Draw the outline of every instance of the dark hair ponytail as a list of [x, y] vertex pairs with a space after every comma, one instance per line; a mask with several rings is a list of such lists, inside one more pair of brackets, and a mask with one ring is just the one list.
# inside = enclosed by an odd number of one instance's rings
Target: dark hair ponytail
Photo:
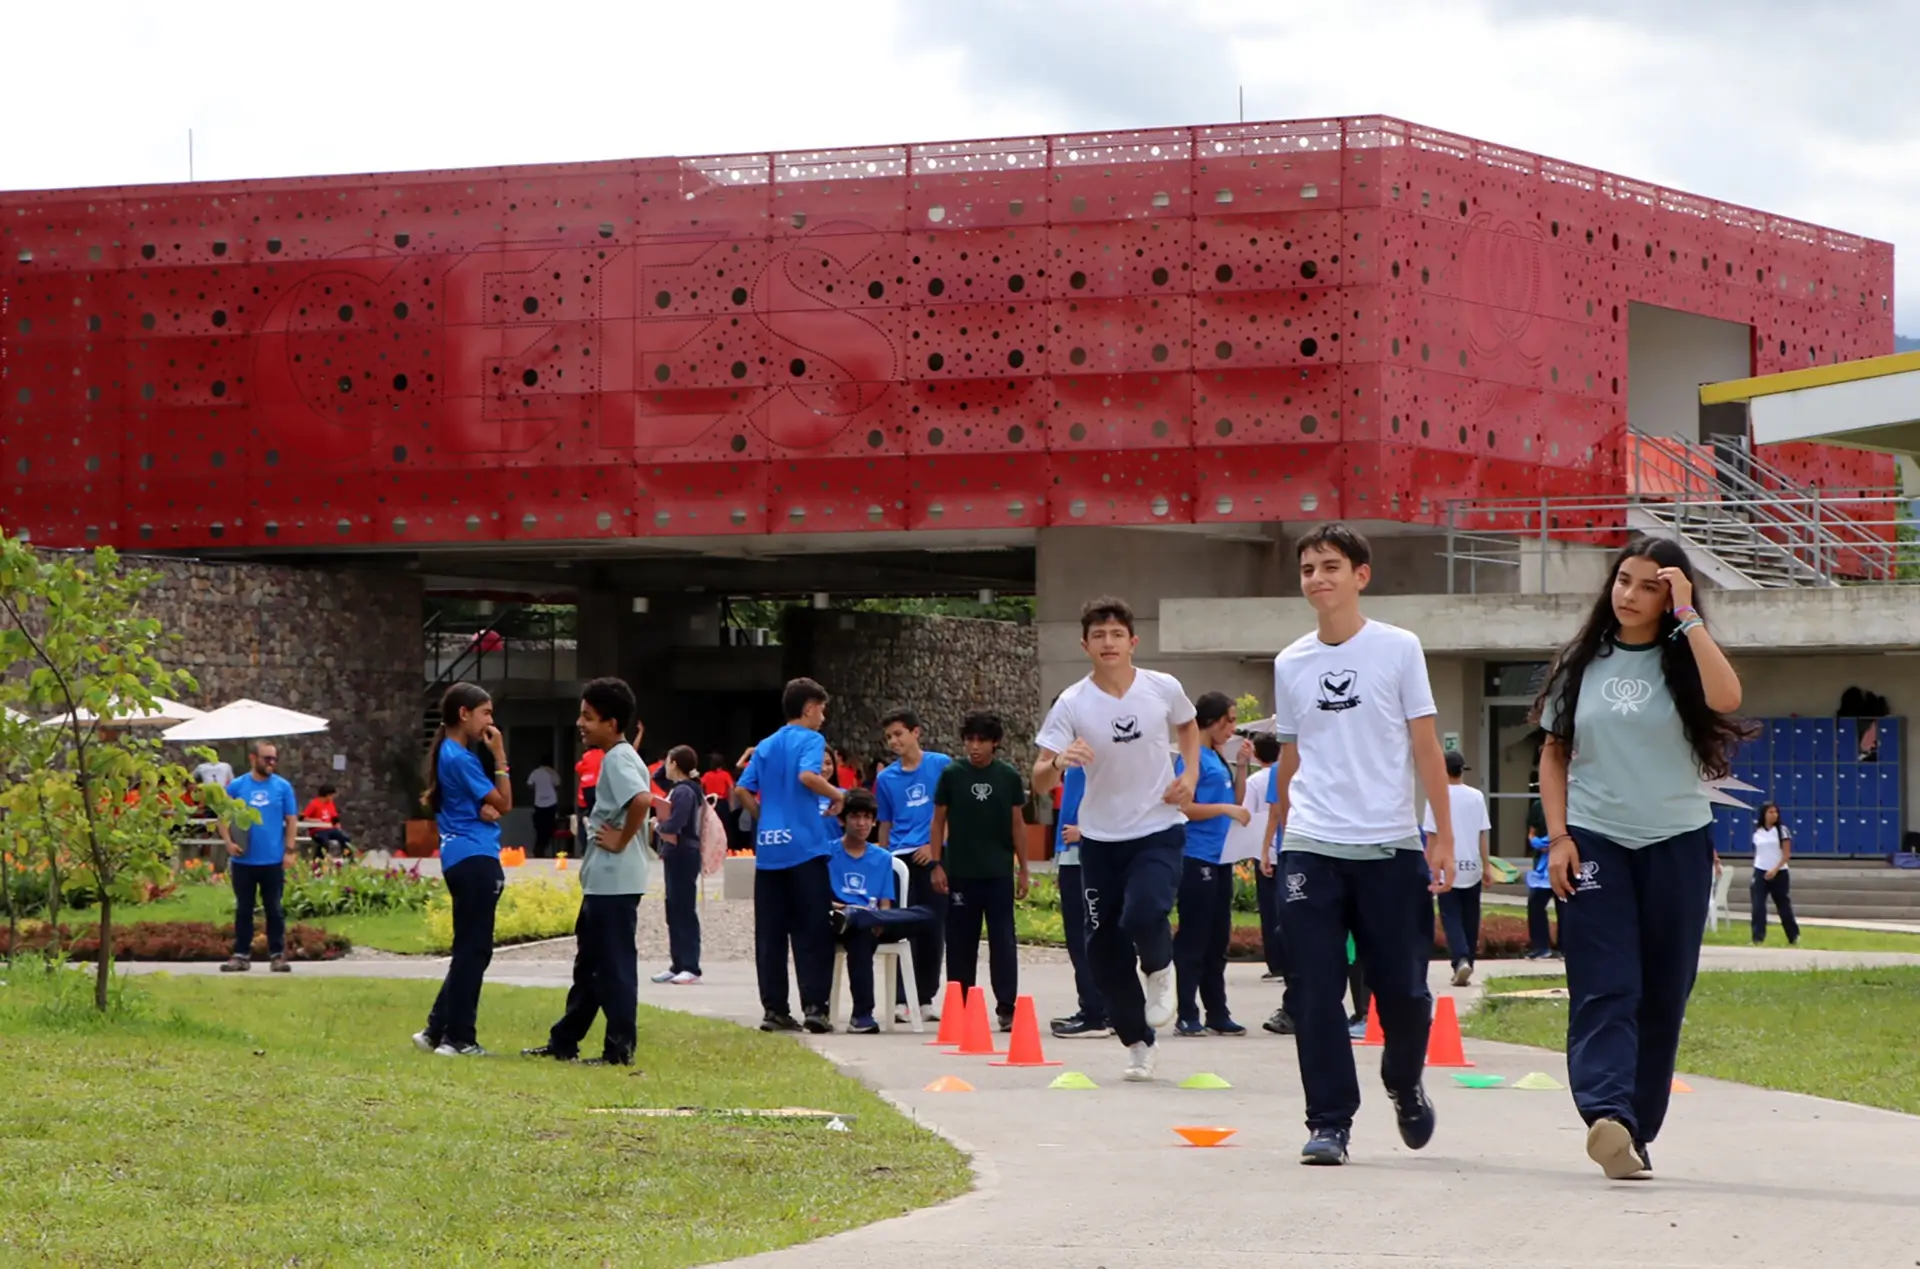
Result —
[[[1614, 556], [1602, 590], [1583, 628], [1558, 654], [1531, 714], [1538, 724], [1551, 698], [1555, 712], [1553, 726], [1543, 729], [1571, 755], [1575, 744], [1575, 718], [1585, 673], [1595, 661], [1611, 655], [1620, 624], [1613, 607], [1612, 592], [1621, 568], [1629, 559], [1647, 559], [1662, 567], [1678, 568], [1691, 583], [1696, 578], [1686, 551], [1675, 542], [1662, 538], [1641, 537], [1630, 542]], [[1749, 733], [1743, 722], [1709, 708], [1693, 651], [1687, 640], [1673, 638], [1679, 622], [1670, 611], [1660, 617], [1657, 636], [1663, 675], [1702, 776], [1710, 780], [1724, 779], [1730, 772], [1733, 750]], [[1692, 603], [1703, 618], [1706, 614], [1703, 598], [1696, 588]]]
[[463, 711], [475, 709], [491, 701], [490, 694], [476, 684], [457, 682], [448, 687], [441, 699], [440, 710], [441, 720], [430, 742], [424, 764], [425, 790], [423, 801], [437, 815], [442, 808], [442, 796], [438, 773], [439, 755], [442, 743], [448, 738], [449, 729], [459, 725]]

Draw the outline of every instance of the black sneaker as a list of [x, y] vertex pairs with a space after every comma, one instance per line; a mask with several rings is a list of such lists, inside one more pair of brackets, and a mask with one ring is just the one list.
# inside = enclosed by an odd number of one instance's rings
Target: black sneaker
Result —
[[1636, 1142], [1636, 1148], [1641, 1158], [1642, 1166], [1640, 1176], [1650, 1176], [1653, 1170], [1651, 1164], [1650, 1156], [1646, 1143], [1642, 1142]]
[[521, 1056], [529, 1058], [546, 1058], [564, 1062], [570, 1062], [578, 1060], [577, 1050], [568, 1050], [558, 1049], [550, 1043], [534, 1047], [524, 1048], [521, 1052]]
[[804, 1011], [804, 1029], [808, 1032], [814, 1034], [829, 1034], [833, 1029], [826, 1009], [819, 1007], [807, 1007]]
[[1230, 1017], [1206, 1021], [1205, 1031], [1218, 1036], [1233, 1037], [1245, 1036], [1248, 1032], [1247, 1028]]
[[997, 1013], [997, 1024], [1000, 1032], [1009, 1033], [1013, 1029], [1014, 1015], [1010, 1012]]
[[1411, 1150], [1423, 1149], [1432, 1139], [1436, 1123], [1435, 1111], [1422, 1086], [1417, 1084], [1413, 1089], [1406, 1091], [1389, 1090], [1389, 1095], [1394, 1104], [1398, 1129], [1403, 1141]]
[[830, 911], [829, 917], [830, 925], [836, 937], [844, 935], [849, 925], [845, 911], [839, 908], [835, 908]]
[[1314, 1131], [1301, 1153], [1301, 1164], [1313, 1166], [1339, 1166], [1348, 1163], [1349, 1132], [1341, 1129], [1322, 1129]]
[[1106, 1037], [1111, 1035], [1111, 1028], [1103, 1022], [1088, 1021], [1083, 1015], [1077, 1013], [1069, 1017], [1052, 1020], [1050, 1027], [1053, 1035], [1057, 1038], [1075, 1038]]
[[793, 1018], [791, 1013], [767, 1011], [763, 1016], [759, 1029], [765, 1032], [796, 1032], [801, 1030], [801, 1024]]
[[1284, 1008], [1278, 1010], [1262, 1024], [1262, 1028], [1270, 1033], [1281, 1036], [1287, 1036], [1295, 1034], [1294, 1022]]
[[1276, 982], [1284, 980], [1284, 976], [1280, 974], [1269, 971], [1261, 975], [1259, 981], [1264, 982]]
[[604, 1052], [599, 1058], [585, 1060], [581, 1064], [587, 1066], [633, 1066], [633, 1055], [629, 1053], [622, 1053], [618, 1051]]

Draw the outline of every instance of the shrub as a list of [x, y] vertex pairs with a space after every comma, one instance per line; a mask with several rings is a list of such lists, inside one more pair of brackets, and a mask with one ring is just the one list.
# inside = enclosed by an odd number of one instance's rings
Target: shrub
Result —
[[[501, 945], [567, 936], [574, 930], [582, 895], [578, 880], [571, 876], [564, 879], [532, 879], [510, 883], [503, 888], [495, 918], [495, 945]], [[426, 908], [429, 947], [438, 952], [449, 951], [452, 945], [452, 917], [450, 897], [444, 888], [435, 888]]]
[[[234, 928], [231, 922], [219, 927], [208, 922], [140, 922], [114, 929], [113, 957], [117, 960], [168, 961], [223, 961], [231, 954]], [[307, 961], [337, 959], [352, 946], [345, 936], [309, 925], [291, 925], [286, 932], [286, 958]], [[92, 962], [98, 960], [98, 937], [91, 929], [73, 938], [64, 924], [58, 929], [70, 960]], [[21, 934], [18, 951], [45, 951], [52, 941], [53, 929], [43, 923]], [[264, 932], [256, 928], [252, 954], [263, 959], [268, 955]], [[6, 930], [0, 927], [0, 952], [12, 955]]]
[[315, 918], [339, 915], [364, 915], [396, 911], [424, 911], [436, 887], [420, 875], [417, 863], [410, 869], [396, 867], [380, 870], [363, 867], [347, 861], [317, 859], [309, 865], [294, 864], [290, 869], [283, 897], [284, 911], [289, 918]]

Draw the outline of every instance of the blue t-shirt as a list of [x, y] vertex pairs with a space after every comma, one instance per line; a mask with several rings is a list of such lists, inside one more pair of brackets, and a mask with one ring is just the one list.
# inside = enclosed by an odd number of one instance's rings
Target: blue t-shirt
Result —
[[953, 760], [947, 754], [925, 752], [918, 768], [908, 773], [898, 759], [879, 773], [875, 780], [874, 791], [878, 807], [877, 822], [891, 824], [888, 837], [889, 849], [897, 853], [929, 845], [934, 807], [934, 792], [940, 776]]
[[1549, 872], [1550, 846], [1549, 840], [1542, 836], [1529, 836], [1529, 845], [1534, 854], [1533, 862], [1525, 877], [1526, 888], [1532, 890], [1551, 890], [1551, 881]]
[[500, 850], [500, 824], [481, 821], [480, 814], [482, 801], [495, 790], [495, 782], [488, 778], [477, 757], [469, 750], [452, 739], [444, 739], [439, 750], [437, 780], [441, 803], [436, 819], [440, 833], [440, 861], [443, 871], [469, 858], [480, 856], [498, 857]]
[[870, 845], [857, 860], [847, 852], [843, 842], [836, 842], [828, 856], [828, 867], [835, 898], [851, 907], [876, 907], [880, 900], [895, 900], [893, 858], [890, 853]]
[[1078, 825], [1079, 813], [1086, 786], [1086, 771], [1080, 767], [1070, 767], [1063, 773], [1061, 787], [1061, 801], [1056, 823], [1055, 844], [1055, 862], [1058, 867], [1078, 866], [1080, 843], [1067, 843], [1063, 836], [1064, 828]]
[[[1234, 805], [1233, 778], [1225, 763], [1211, 747], [1203, 745], [1200, 752], [1200, 773], [1194, 798], [1196, 805]], [[1184, 855], [1205, 863], [1220, 862], [1233, 820], [1225, 815], [1187, 823]], [[1176, 775], [1184, 773], [1184, 760], [1176, 759]]]
[[791, 722], [757, 746], [739, 785], [761, 799], [755, 839], [755, 857], [757, 869], [785, 869], [828, 854], [838, 836], [835, 823], [823, 815], [820, 796], [800, 783], [801, 773], [822, 774], [825, 746], [823, 737], [814, 730]]
[[274, 865], [283, 863], [285, 851], [285, 822], [287, 816], [297, 816], [298, 809], [295, 792], [291, 784], [278, 774], [259, 780], [250, 773], [233, 781], [226, 790], [230, 796], [250, 807], [259, 815], [259, 822], [248, 828], [242, 852], [231, 861], [248, 865]]

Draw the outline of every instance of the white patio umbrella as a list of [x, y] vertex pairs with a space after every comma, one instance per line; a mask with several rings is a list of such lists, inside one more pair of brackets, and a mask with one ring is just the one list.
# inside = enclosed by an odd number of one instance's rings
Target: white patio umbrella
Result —
[[263, 739], [312, 734], [327, 731], [327, 719], [248, 699], [241, 699], [170, 728], [161, 734], [165, 740], [180, 742], [206, 742], [228, 740]]
[[126, 713], [121, 713], [111, 705], [104, 718], [83, 707], [72, 714], [63, 714], [47, 721], [47, 726], [64, 726], [75, 718], [82, 723], [104, 723], [119, 728], [140, 727], [167, 727], [202, 717], [207, 712], [172, 700], [155, 697], [153, 710], [134, 709]]

